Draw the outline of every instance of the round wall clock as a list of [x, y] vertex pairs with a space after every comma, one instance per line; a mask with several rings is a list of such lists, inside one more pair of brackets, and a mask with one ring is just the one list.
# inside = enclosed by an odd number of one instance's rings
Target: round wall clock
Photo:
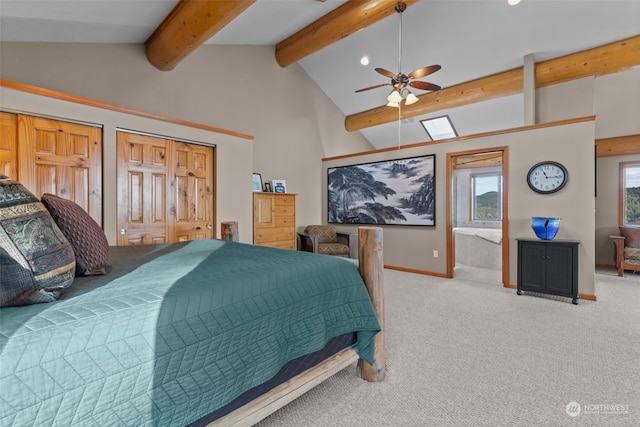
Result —
[[532, 166], [527, 175], [527, 182], [530, 188], [534, 191], [543, 194], [548, 194], [556, 192], [563, 188], [567, 183], [569, 176], [567, 169], [560, 163], [552, 161], [543, 161]]

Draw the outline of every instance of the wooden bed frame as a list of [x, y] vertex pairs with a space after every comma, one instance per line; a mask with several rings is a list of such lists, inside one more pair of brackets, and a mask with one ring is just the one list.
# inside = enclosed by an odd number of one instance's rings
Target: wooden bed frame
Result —
[[[364, 281], [376, 312], [382, 330], [374, 338], [374, 363], [371, 365], [359, 358], [356, 352], [351, 348], [345, 349], [315, 366], [305, 371], [227, 415], [212, 422], [207, 426], [252, 426], [284, 406], [333, 375], [345, 368], [357, 360], [359, 373], [362, 378], [371, 382], [382, 381], [385, 377], [384, 334], [384, 315], [382, 229], [378, 227], [358, 227], [358, 251], [359, 271]], [[221, 227], [221, 235], [223, 240], [237, 240], [238, 233], [237, 222], [222, 222]]]

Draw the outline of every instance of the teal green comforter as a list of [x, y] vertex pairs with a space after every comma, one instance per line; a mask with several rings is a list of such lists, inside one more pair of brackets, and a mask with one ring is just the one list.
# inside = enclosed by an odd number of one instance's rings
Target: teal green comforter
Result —
[[244, 391], [269, 379], [289, 360], [322, 348], [330, 338], [357, 330], [358, 342], [355, 346], [361, 357], [372, 361], [372, 339], [380, 328], [366, 290], [354, 264], [337, 258], [214, 240], [201, 240], [182, 245], [175, 251], [152, 260], [102, 286], [69, 298], [51, 303], [0, 309], [0, 425], [84, 426], [97, 425], [185, 425], [225, 405]]

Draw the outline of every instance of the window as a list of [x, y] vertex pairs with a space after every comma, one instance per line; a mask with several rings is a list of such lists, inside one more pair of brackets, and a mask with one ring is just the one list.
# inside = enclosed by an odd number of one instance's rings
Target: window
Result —
[[458, 135], [448, 115], [426, 119], [420, 121], [425, 130], [432, 141], [457, 137]]
[[624, 225], [640, 225], [640, 162], [624, 162], [620, 164], [620, 223]]
[[471, 197], [472, 203], [472, 220], [495, 221], [500, 221], [502, 218], [502, 178], [500, 174], [479, 174], [475, 175], [471, 175], [471, 179], [472, 183], [471, 188], [472, 193]]

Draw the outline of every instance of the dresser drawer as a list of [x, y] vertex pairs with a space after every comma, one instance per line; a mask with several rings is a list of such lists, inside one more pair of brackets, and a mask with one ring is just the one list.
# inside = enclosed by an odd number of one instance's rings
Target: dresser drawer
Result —
[[276, 217], [275, 224], [276, 227], [295, 227], [295, 217], [293, 216], [284, 216], [282, 217]]
[[266, 246], [283, 249], [293, 250], [297, 250], [295, 241], [288, 240], [290, 241], [283, 241], [271, 242], [264, 245]]
[[254, 234], [254, 241], [256, 244], [268, 242], [272, 242], [290, 240], [295, 240], [295, 231], [294, 227], [277, 227], [270, 229], [265, 229], [257, 230]]
[[276, 195], [275, 200], [275, 205], [278, 206], [295, 206], [295, 196], [293, 195]]
[[276, 217], [283, 216], [288, 216], [295, 217], [295, 206], [284, 205], [280, 206], [281, 205], [276, 205], [275, 207], [275, 211]]

